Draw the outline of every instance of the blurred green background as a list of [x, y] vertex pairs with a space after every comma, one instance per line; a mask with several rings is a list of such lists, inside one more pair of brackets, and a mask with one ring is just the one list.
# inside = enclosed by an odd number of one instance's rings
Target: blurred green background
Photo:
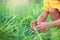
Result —
[[[60, 30], [58, 30], [58, 29], [54, 27], [54, 28], [47, 29], [46, 31], [38, 33], [40, 32], [37, 31], [33, 33], [31, 31], [30, 27], [30, 23], [31, 21], [36, 19], [41, 13], [42, 12], [43, 0], [0, 0], [0, 40], [60, 40]], [[50, 17], [49, 15], [46, 21], [47, 22], [51, 21]]]

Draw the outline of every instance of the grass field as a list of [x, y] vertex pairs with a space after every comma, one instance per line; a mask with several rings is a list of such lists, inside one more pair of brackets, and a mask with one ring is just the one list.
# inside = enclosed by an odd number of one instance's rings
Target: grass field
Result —
[[[41, 14], [42, 10], [42, 2], [36, 1], [38, 2], [34, 2], [32, 1], [29, 5], [25, 6], [18, 6], [11, 8], [6, 5], [8, 3], [6, 2], [2, 2], [4, 1], [0, 0], [0, 40], [60, 40], [60, 30], [56, 29], [58, 28], [53, 27], [44, 31], [45, 32], [39, 32], [36, 30], [35, 29], [36, 32], [32, 33], [30, 27], [30, 23], [33, 19], [34, 20]], [[51, 21], [50, 17], [49, 15], [46, 21], [47, 22]]]

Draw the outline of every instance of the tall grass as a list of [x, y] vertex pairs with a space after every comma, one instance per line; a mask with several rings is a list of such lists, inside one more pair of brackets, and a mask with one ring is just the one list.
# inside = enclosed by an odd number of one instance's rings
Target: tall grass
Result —
[[[33, 34], [30, 28], [30, 23], [31, 21], [36, 19], [41, 13], [42, 11], [42, 7], [41, 9], [42, 5], [42, 2], [38, 3], [40, 1], [36, 2], [33, 2], [33, 1], [27, 6], [21, 6], [23, 7], [18, 6], [12, 9], [8, 8], [5, 2], [1, 1], [0, 4], [0, 40], [59, 40], [60, 38], [60, 30], [59, 30], [56, 28], [52, 28], [48, 29], [44, 32], [40, 32], [40, 34], [36, 29], [34, 33]], [[47, 22], [51, 21], [50, 17], [49, 15], [46, 21]]]

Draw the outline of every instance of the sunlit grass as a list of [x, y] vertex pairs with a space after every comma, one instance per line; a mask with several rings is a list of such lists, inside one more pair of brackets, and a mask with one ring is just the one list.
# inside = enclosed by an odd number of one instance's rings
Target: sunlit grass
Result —
[[[10, 4], [10, 5], [6, 5], [6, 2], [1, 1], [0, 3], [1, 6], [0, 6], [0, 40], [59, 40], [60, 39], [60, 30], [57, 29], [57, 28], [50, 28], [50, 29], [48, 29], [45, 32], [39, 32], [34, 28], [35, 29], [35, 32], [34, 33], [31, 31], [31, 29], [30, 29], [30, 23], [32, 20], [35, 20], [41, 13], [42, 12], [42, 8], [41, 7], [42, 7], [42, 2], [40, 2], [40, 4], [37, 2], [36, 4], [35, 2], [32, 2], [28, 6], [22, 6], [21, 8], [19, 4], [19, 2], [20, 0], [19, 1], [17, 0], [15, 5], [15, 0], [13, 0], [14, 1], [10, 0], [10, 2], [8, 0], [7, 3], [10, 3], [12, 1], [12, 5]], [[50, 16], [48, 16], [47, 20], [45, 21], [48, 22], [51, 21]], [[18, 5], [17, 7], [16, 5]], [[13, 6], [13, 7], [12, 7]], [[12, 7], [12, 8], [11, 7]]]

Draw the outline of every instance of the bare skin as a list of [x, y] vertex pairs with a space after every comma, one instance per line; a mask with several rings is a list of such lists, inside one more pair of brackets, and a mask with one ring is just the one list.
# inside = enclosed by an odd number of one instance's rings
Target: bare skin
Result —
[[[32, 21], [30, 25], [31, 27], [31, 28], [35, 26], [37, 27], [35, 28], [39, 31], [43, 31], [47, 29], [45, 28], [50, 28], [52, 26], [57, 26], [59, 29], [60, 25], [60, 13], [57, 9], [51, 8], [49, 8], [49, 12], [45, 11], [43, 11], [41, 15], [37, 18], [37, 20]], [[44, 22], [46, 19], [48, 15], [49, 13], [52, 20], [52, 22], [47, 22], [49, 23]]]

